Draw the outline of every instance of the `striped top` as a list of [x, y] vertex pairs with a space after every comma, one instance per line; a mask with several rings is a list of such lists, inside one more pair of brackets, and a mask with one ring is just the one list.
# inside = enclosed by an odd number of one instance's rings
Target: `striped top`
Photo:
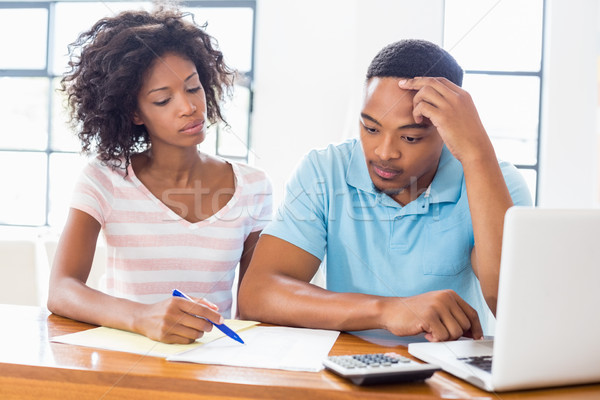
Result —
[[108, 294], [144, 303], [153, 303], [166, 299], [176, 287], [192, 297], [203, 297], [218, 305], [220, 313], [226, 318], [230, 317], [232, 302], [232, 287], [236, 267], [242, 255], [244, 243], [250, 233], [262, 230], [271, 217], [272, 207], [272, 191], [270, 182], [264, 172], [244, 164], [231, 163], [235, 177], [235, 191], [229, 202], [215, 214], [207, 219], [194, 223], [188, 222], [170, 209], [150, 192], [136, 176], [130, 164], [126, 178], [123, 169], [113, 169], [94, 158], [84, 169], [76, 185], [71, 206], [90, 215], [100, 223], [107, 245], [106, 289]]

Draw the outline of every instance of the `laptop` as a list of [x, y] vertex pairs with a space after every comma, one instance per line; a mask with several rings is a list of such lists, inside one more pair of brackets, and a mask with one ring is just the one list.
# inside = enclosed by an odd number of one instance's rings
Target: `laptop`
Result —
[[446, 371], [487, 391], [502, 391], [600, 382], [600, 209], [550, 209], [511, 207], [505, 216], [495, 335], [493, 340], [463, 340], [433, 343], [410, 343], [407, 350], [410, 354], [426, 362], [437, 365]]

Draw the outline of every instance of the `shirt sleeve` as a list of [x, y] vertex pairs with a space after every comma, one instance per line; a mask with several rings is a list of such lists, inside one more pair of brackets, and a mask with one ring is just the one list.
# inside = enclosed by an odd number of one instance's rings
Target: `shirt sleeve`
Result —
[[277, 237], [294, 245], [322, 260], [325, 256], [327, 239], [327, 204], [326, 187], [327, 181], [321, 173], [313, 157], [309, 153], [301, 162], [286, 185], [284, 198], [273, 219], [262, 233]]
[[92, 160], [83, 170], [76, 183], [72, 197], [70, 206], [88, 214], [98, 221], [103, 227], [111, 208], [110, 205], [112, 197], [112, 193], [114, 192], [112, 183], [109, 178], [103, 173], [96, 162]]
[[501, 161], [500, 166], [508, 189], [514, 205], [523, 206], [532, 206], [533, 204], [531, 195], [527, 184], [524, 178], [517, 168], [512, 164], [505, 161]]

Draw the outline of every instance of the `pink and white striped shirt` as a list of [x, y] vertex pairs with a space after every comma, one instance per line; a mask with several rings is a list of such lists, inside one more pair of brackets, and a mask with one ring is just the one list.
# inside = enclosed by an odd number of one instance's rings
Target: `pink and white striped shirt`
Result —
[[84, 169], [75, 188], [71, 206], [90, 215], [100, 223], [107, 245], [106, 287], [109, 294], [145, 303], [154, 303], [165, 299], [177, 288], [194, 297], [204, 297], [218, 305], [220, 313], [226, 318], [230, 317], [232, 302], [232, 287], [236, 267], [242, 255], [244, 242], [250, 233], [262, 230], [271, 217], [272, 207], [272, 190], [270, 182], [264, 172], [244, 164], [231, 163], [235, 177], [235, 190], [233, 196], [225, 206], [209, 218], [195, 223], [190, 223], [175, 213], [149, 191], [137, 177], [130, 165], [126, 178], [124, 170], [111, 168], [95, 158]]

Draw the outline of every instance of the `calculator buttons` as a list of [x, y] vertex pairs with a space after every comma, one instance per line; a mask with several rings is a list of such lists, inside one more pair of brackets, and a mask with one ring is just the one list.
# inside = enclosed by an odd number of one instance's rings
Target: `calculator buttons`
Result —
[[424, 380], [441, 368], [428, 364], [424, 364], [418, 363], [396, 353], [390, 352], [388, 353], [358, 354], [353, 355], [331, 356], [324, 360], [323, 363], [327, 369], [341, 376], [350, 380], [357, 385], [363, 385], [381, 383], [391, 383]]

